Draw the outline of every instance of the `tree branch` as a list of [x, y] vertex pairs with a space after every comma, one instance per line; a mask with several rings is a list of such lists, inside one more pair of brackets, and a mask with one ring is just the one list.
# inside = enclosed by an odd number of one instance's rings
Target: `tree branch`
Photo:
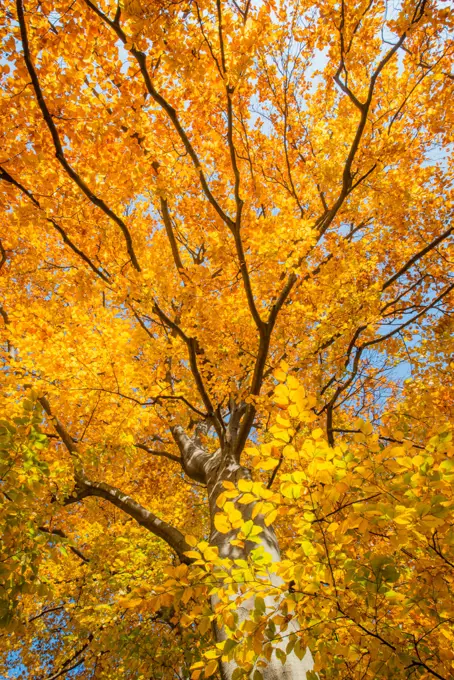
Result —
[[260, 333], [264, 333], [265, 324], [261, 318], [256, 305], [253, 293], [248, 269], [241, 237], [239, 230], [235, 229], [234, 234], [234, 240], [245, 291], [248, 304], [250, 311], [256, 326]]
[[452, 226], [434, 239], [426, 246], [413, 256], [396, 272], [383, 284], [382, 291], [384, 291], [414, 265], [419, 260], [425, 255], [436, 247], [454, 231], [454, 226]]
[[86, 497], [91, 496], [99, 497], [107, 500], [130, 516], [152, 533], [165, 541], [177, 554], [181, 561], [187, 562], [188, 558], [183, 554], [190, 549], [182, 533], [146, 509], [132, 498], [117, 488], [103, 482], [96, 482], [87, 478], [82, 465], [78, 448], [73, 439], [61, 422], [53, 415], [47, 397], [42, 397], [38, 399], [71, 456], [74, 462], [76, 489], [75, 495], [67, 499], [66, 505], [78, 501]]
[[[40, 531], [51, 535], [55, 535], [64, 538], [68, 538], [66, 534], [62, 530], [56, 529], [51, 529], [41, 526], [37, 528]], [[90, 559], [85, 557], [82, 552], [79, 551], [75, 546], [69, 545], [70, 550], [80, 559], [85, 563], [89, 563]]]
[[[323, 235], [330, 226], [347, 197], [353, 189], [352, 165], [355, 158], [365, 129], [377, 79], [386, 65], [402, 45], [406, 39], [409, 29], [419, 22], [423, 15], [427, 0], [419, 0], [408, 28], [402, 34], [398, 40], [388, 51], [381, 60], [370, 79], [367, 97], [363, 103], [358, 100], [345, 84], [341, 85], [339, 77], [343, 67], [343, 53], [341, 57], [341, 64], [336, 75], [335, 80], [347, 94], [361, 113], [360, 120], [346, 159], [342, 177], [342, 187], [339, 195], [331, 209], [320, 218], [317, 224], [319, 235]], [[343, 38], [341, 31], [341, 50]]]
[[[89, 257], [74, 244], [68, 236], [66, 232], [53, 218], [45, 217], [45, 220], [52, 225], [62, 238], [64, 243], [70, 247], [92, 270], [94, 273], [107, 283], [109, 283], [108, 272], [105, 273], [96, 267]], [[39, 202], [32, 193], [28, 190], [18, 181], [13, 178], [5, 169], [0, 166], [0, 179], [8, 182], [20, 190], [39, 210], [43, 211], [43, 210]]]
[[202, 449], [193, 438], [189, 437], [181, 426], [172, 426], [171, 431], [172, 435], [181, 453], [181, 458], [185, 472], [190, 478], [199, 483], [206, 484], [206, 473], [205, 469], [207, 462], [212, 459], [212, 456]]
[[180, 275], [185, 282], [185, 277], [183, 274], [185, 268], [182, 262], [173, 230], [167, 199], [160, 197], [161, 211], [166, 232], [171, 248], [175, 265]]
[[139, 443], [135, 443], [134, 446], [139, 449], [143, 450], [152, 455], [166, 458], [179, 463], [182, 464], [182, 459], [179, 457], [164, 451], [160, 451], [151, 449], [144, 444]]
[[200, 352], [197, 340], [188, 336], [181, 328], [178, 324], [172, 321], [160, 308], [156, 301], [153, 307], [153, 311], [158, 315], [160, 319], [180, 337], [186, 345], [188, 349], [189, 361], [190, 367], [199, 393], [206, 408], [208, 413], [204, 417], [211, 419], [215, 427], [217, 434], [222, 442], [223, 430], [222, 425], [216, 415], [216, 411], [209, 395], [205, 387], [203, 379], [198, 366], [197, 355]]
[[[184, 129], [181, 124], [176, 111], [164, 97], [155, 89], [148, 71], [146, 63], [146, 54], [138, 50], [134, 47], [130, 47], [129, 51], [137, 61], [147, 90], [152, 98], [166, 113], [178, 135], [185, 149], [192, 161], [198, 175], [203, 192], [211, 205], [227, 226], [232, 229], [235, 223], [225, 212], [214, 197], [209, 187], [200, 161]], [[118, 23], [113, 21], [90, 0], [84, 0], [87, 6], [99, 16], [102, 21], [112, 28], [124, 46], [128, 41], [127, 36]]]
[[418, 319], [431, 309], [442, 299], [454, 289], [454, 284], [451, 284], [441, 293], [418, 313], [402, 324], [397, 328], [384, 335], [362, 344], [361, 348], [365, 348], [379, 343], [393, 336]]
[[87, 648], [92, 641], [94, 637], [93, 633], [90, 633], [88, 637], [87, 641], [82, 647], [63, 663], [61, 670], [49, 676], [44, 680], [55, 680], [65, 674], [76, 668], [82, 664], [85, 658], [80, 659], [74, 664], [71, 666], [69, 665], [79, 657]]
[[58, 131], [45, 101], [36, 71], [31, 56], [23, 7], [22, 0], [16, 0], [16, 5], [25, 63], [32, 82], [38, 104], [53, 141], [56, 153], [56, 158], [67, 174], [75, 183], [92, 203], [99, 208], [113, 221], [117, 224], [122, 232], [126, 242], [128, 254], [135, 269], [140, 272], [141, 270], [133, 248], [132, 238], [127, 226], [121, 218], [112, 210], [107, 205], [104, 200], [95, 195], [78, 174], [66, 159]]

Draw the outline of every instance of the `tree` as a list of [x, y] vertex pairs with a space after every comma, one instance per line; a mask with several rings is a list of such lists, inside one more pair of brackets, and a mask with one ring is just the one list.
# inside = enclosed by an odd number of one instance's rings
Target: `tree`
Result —
[[409, 0], [397, 6], [381, 2], [186, 0], [180, 1], [4, 0], [2, 16], [1, 154], [2, 408], [1, 450], [3, 553], [2, 563], [2, 673], [44, 678], [244, 678], [449, 678], [453, 671], [453, 454], [449, 420], [452, 415], [452, 160], [453, 20], [444, 2]]

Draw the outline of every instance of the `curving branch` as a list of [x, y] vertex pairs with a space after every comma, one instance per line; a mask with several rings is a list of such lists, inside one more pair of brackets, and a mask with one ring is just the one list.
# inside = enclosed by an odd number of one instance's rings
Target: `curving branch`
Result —
[[135, 269], [140, 272], [141, 270], [133, 248], [132, 238], [128, 228], [122, 219], [100, 198], [92, 191], [68, 161], [65, 155], [59, 134], [45, 100], [32, 59], [30, 49], [22, 0], [16, 0], [16, 5], [25, 63], [33, 85], [38, 105], [42, 113], [45, 122], [50, 132], [56, 153], [56, 157], [58, 161], [67, 174], [91, 202], [100, 209], [113, 221], [117, 224], [122, 232], [126, 242], [128, 254]]
[[[62, 238], [64, 243], [70, 247], [73, 251], [79, 257], [91, 268], [94, 273], [107, 283], [109, 283], [109, 274], [105, 269], [105, 273], [94, 264], [87, 255], [76, 246], [71, 240], [64, 229], [52, 218], [45, 217], [46, 221], [52, 225]], [[5, 169], [0, 166], [0, 179], [5, 181], [19, 189], [31, 202], [36, 207], [41, 211], [43, 211], [41, 205], [32, 192], [27, 189], [17, 180], [12, 177]]]
[[174, 233], [167, 200], [160, 196], [160, 203], [162, 216], [167, 236], [170, 244], [175, 265], [184, 283], [186, 277], [184, 276], [185, 268], [182, 262]]
[[167, 458], [169, 460], [182, 464], [182, 459], [179, 457], [167, 452], [163, 451], [155, 450], [150, 448], [144, 444], [140, 443], [135, 443], [134, 445], [135, 447], [155, 456]]
[[182, 463], [186, 474], [193, 480], [202, 484], [206, 484], [206, 468], [209, 463], [214, 458], [205, 451], [198, 443], [195, 438], [189, 437], [181, 426], [172, 426], [171, 432], [175, 442], [180, 450]]
[[238, 155], [235, 146], [233, 136], [233, 104], [232, 99], [234, 92], [234, 87], [228, 83], [222, 21], [222, 5], [221, 0], [216, 0], [217, 13], [218, 17], [218, 30], [222, 69], [222, 77], [225, 83], [225, 87], [227, 102], [227, 139], [232, 169], [234, 177], [234, 193], [236, 206], [235, 229], [240, 230], [242, 212], [244, 203], [240, 196], [240, 190], [241, 178], [237, 158]]
[[85, 391], [96, 391], [114, 395], [132, 402], [140, 406], [152, 406], [163, 401], [181, 401], [196, 414], [203, 418], [207, 418], [208, 414], [200, 410], [192, 404], [184, 396], [178, 395], [169, 395], [161, 394], [146, 401], [142, 401], [129, 395], [124, 394], [118, 390], [110, 390], [106, 388], [97, 388], [92, 387], [88, 388], [81, 388]]
[[178, 324], [170, 319], [155, 301], [153, 308], [154, 313], [160, 318], [163, 323], [180, 337], [186, 345], [188, 350], [190, 368], [192, 373], [199, 393], [207, 412], [204, 416], [212, 421], [221, 442], [223, 435], [223, 425], [211, 400], [204, 383], [198, 364], [197, 356], [203, 353], [198, 344], [197, 339], [188, 336], [181, 328]]
[[242, 240], [240, 230], [235, 228], [233, 233], [235, 245], [245, 292], [249, 309], [260, 335], [264, 335], [266, 323], [262, 320], [257, 308], [252, 288], [249, 271], [247, 264]]
[[123, 511], [135, 520], [139, 524], [158, 537], [164, 540], [176, 553], [182, 562], [188, 562], [188, 558], [183, 554], [191, 549], [184, 536], [180, 531], [172, 526], [149, 511], [131, 497], [116, 487], [103, 482], [99, 482], [90, 480], [85, 477], [77, 482], [76, 487], [76, 496], [68, 499], [68, 504], [92, 496], [105, 499]]
[[188, 562], [188, 558], [183, 554], [191, 548], [186, 542], [184, 535], [178, 530], [149, 511], [131, 497], [124, 493], [118, 488], [105, 483], [91, 480], [86, 476], [80, 457], [78, 447], [74, 440], [61, 422], [53, 414], [48, 400], [45, 396], [38, 399], [74, 462], [75, 482], [75, 493], [65, 501], [65, 506], [91, 496], [103, 498], [122, 510], [150, 532], [162, 539], [172, 548], [183, 562]]
[[[0, 252], [1, 256], [0, 263], [0, 270], [1, 270], [7, 259], [7, 254], [5, 249], [0, 239]], [[2, 177], [2, 173], [3, 171], [0, 165], [0, 180]]]
[[4, 309], [2, 305], [0, 305], [0, 316], [1, 316], [3, 320], [5, 325], [8, 325], [9, 323], [9, 316], [5, 309]]
[[[316, 224], [320, 236], [324, 234], [331, 224], [348, 196], [360, 182], [353, 183], [354, 174], [352, 168], [366, 125], [377, 81], [384, 68], [404, 43], [410, 30], [420, 21], [424, 14], [427, 0], [418, 0], [412, 17], [408, 27], [393, 46], [387, 52], [380, 61], [370, 79], [367, 96], [365, 102], [360, 102], [346, 84], [340, 81], [340, 74], [345, 70], [343, 38], [343, 15], [344, 5], [341, 6], [341, 25], [340, 29], [341, 41], [341, 62], [335, 77], [337, 83], [360, 111], [360, 119], [344, 165], [341, 190], [332, 207], [320, 217]], [[370, 170], [359, 180], [362, 181], [372, 171]]]
[[452, 234], [454, 230], [454, 226], [451, 226], [438, 236], [422, 249], [416, 253], [396, 272], [382, 285], [382, 290], [383, 292], [393, 283], [398, 279], [424, 256], [435, 248], [444, 240]]
[[85, 660], [85, 657], [80, 658], [84, 651], [87, 649], [94, 638], [94, 634], [90, 633], [86, 641], [78, 651], [74, 652], [74, 654], [65, 661], [62, 666], [60, 670], [45, 678], [45, 680], [56, 680], [60, 677], [67, 674], [81, 665], [82, 665]]
[[[170, 103], [155, 89], [147, 67], [146, 58], [146, 54], [132, 46], [128, 50], [136, 60], [139, 66], [147, 91], [155, 102], [165, 112], [172, 124], [193, 164], [198, 175], [203, 192], [209, 202], [226, 225], [231, 229], [234, 227], [235, 223], [222, 208], [212, 193], [207, 181], [199, 158], [188, 136], [181, 123], [176, 111]], [[112, 20], [90, 0], [84, 0], [85, 4], [106, 24], [113, 30], [124, 45], [128, 44], [128, 39], [126, 34], [120, 26], [118, 21]]]
[[[344, 368], [349, 364], [351, 355], [355, 349], [352, 368], [349, 377], [338, 385], [332, 397], [324, 406], [319, 413], [327, 411], [327, 428], [328, 438], [330, 445], [334, 445], [334, 438], [333, 434], [336, 430], [333, 426], [333, 412], [336, 407], [336, 403], [340, 395], [346, 391], [350, 386], [355, 378], [359, 370], [361, 357], [365, 349], [383, 342], [394, 336], [419, 319], [432, 309], [454, 289], [454, 283], [445, 288], [437, 297], [432, 300], [417, 313], [388, 333], [374, 338], [357, 346], [356, 341], [360, 335], [368, 326], [364, 325], [357, 328], [348, 348]], [[326, 390], [336, 379], [335, 373], [321, 391], [322, 395]]]
[[365, 348], [382, 342], [398, 333], [406, 327], [417, 320], [435, 306], [454, 289], [454, 283], [445, 288], [442, 292], [420, 311], [398, 327], [385, 335], [379, 337], [364, 343], [360, 348]]
[[[50, 529], [43, 526], [39, 526], [38, 530], [46, 534], [58, 536], [62, 538], [68, 538], [66, 534], [62, 530], [56, 529]], [[86, 564], [90, 562], [90, 559], [84, 556], [82, 552], [75, 547], [71, 545], [69, 545], [70, 550], [81, 560]]]

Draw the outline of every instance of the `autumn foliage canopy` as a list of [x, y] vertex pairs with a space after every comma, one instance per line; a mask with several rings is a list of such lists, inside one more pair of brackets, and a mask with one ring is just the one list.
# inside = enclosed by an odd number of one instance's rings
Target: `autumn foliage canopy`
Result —
[[0, 673], [1, 677], [106, 679], [361, 680], [452, 678], [454, 674], [454, 445], [451, 438], [454, 405], [453, 98], [454, 22], [447, 3], [437, 0], [123, 0], [0, 0], [0, 124]]

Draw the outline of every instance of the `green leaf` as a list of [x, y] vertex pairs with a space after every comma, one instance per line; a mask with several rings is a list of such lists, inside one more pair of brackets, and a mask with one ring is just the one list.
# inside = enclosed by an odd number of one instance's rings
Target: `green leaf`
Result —
[[383, 579], [390, 582], [394, 582], [399, 580], [399, 573], [396, 568], [392, 565], [388, 565], [383, 569], [382, 574]]
[[260, 615], [264, 614], [266, 610], [266, 606], [265, 602], [263, 598], [259, 596], [258, 595], [255, 599], [254, 608], [256, 612]]
[[284, 665], [286, 661], [287, 657], [286, 653], [282, 650], [278, 648], [274, 651], [276, 652], [276, 657], [281, 661], [282, 665]]
[[302, 647], [300, 640], [297, 640], [294, 647], [294, 652], [299, 659], [302, 660], [306, 653], [306, 649], [303, 645]]

